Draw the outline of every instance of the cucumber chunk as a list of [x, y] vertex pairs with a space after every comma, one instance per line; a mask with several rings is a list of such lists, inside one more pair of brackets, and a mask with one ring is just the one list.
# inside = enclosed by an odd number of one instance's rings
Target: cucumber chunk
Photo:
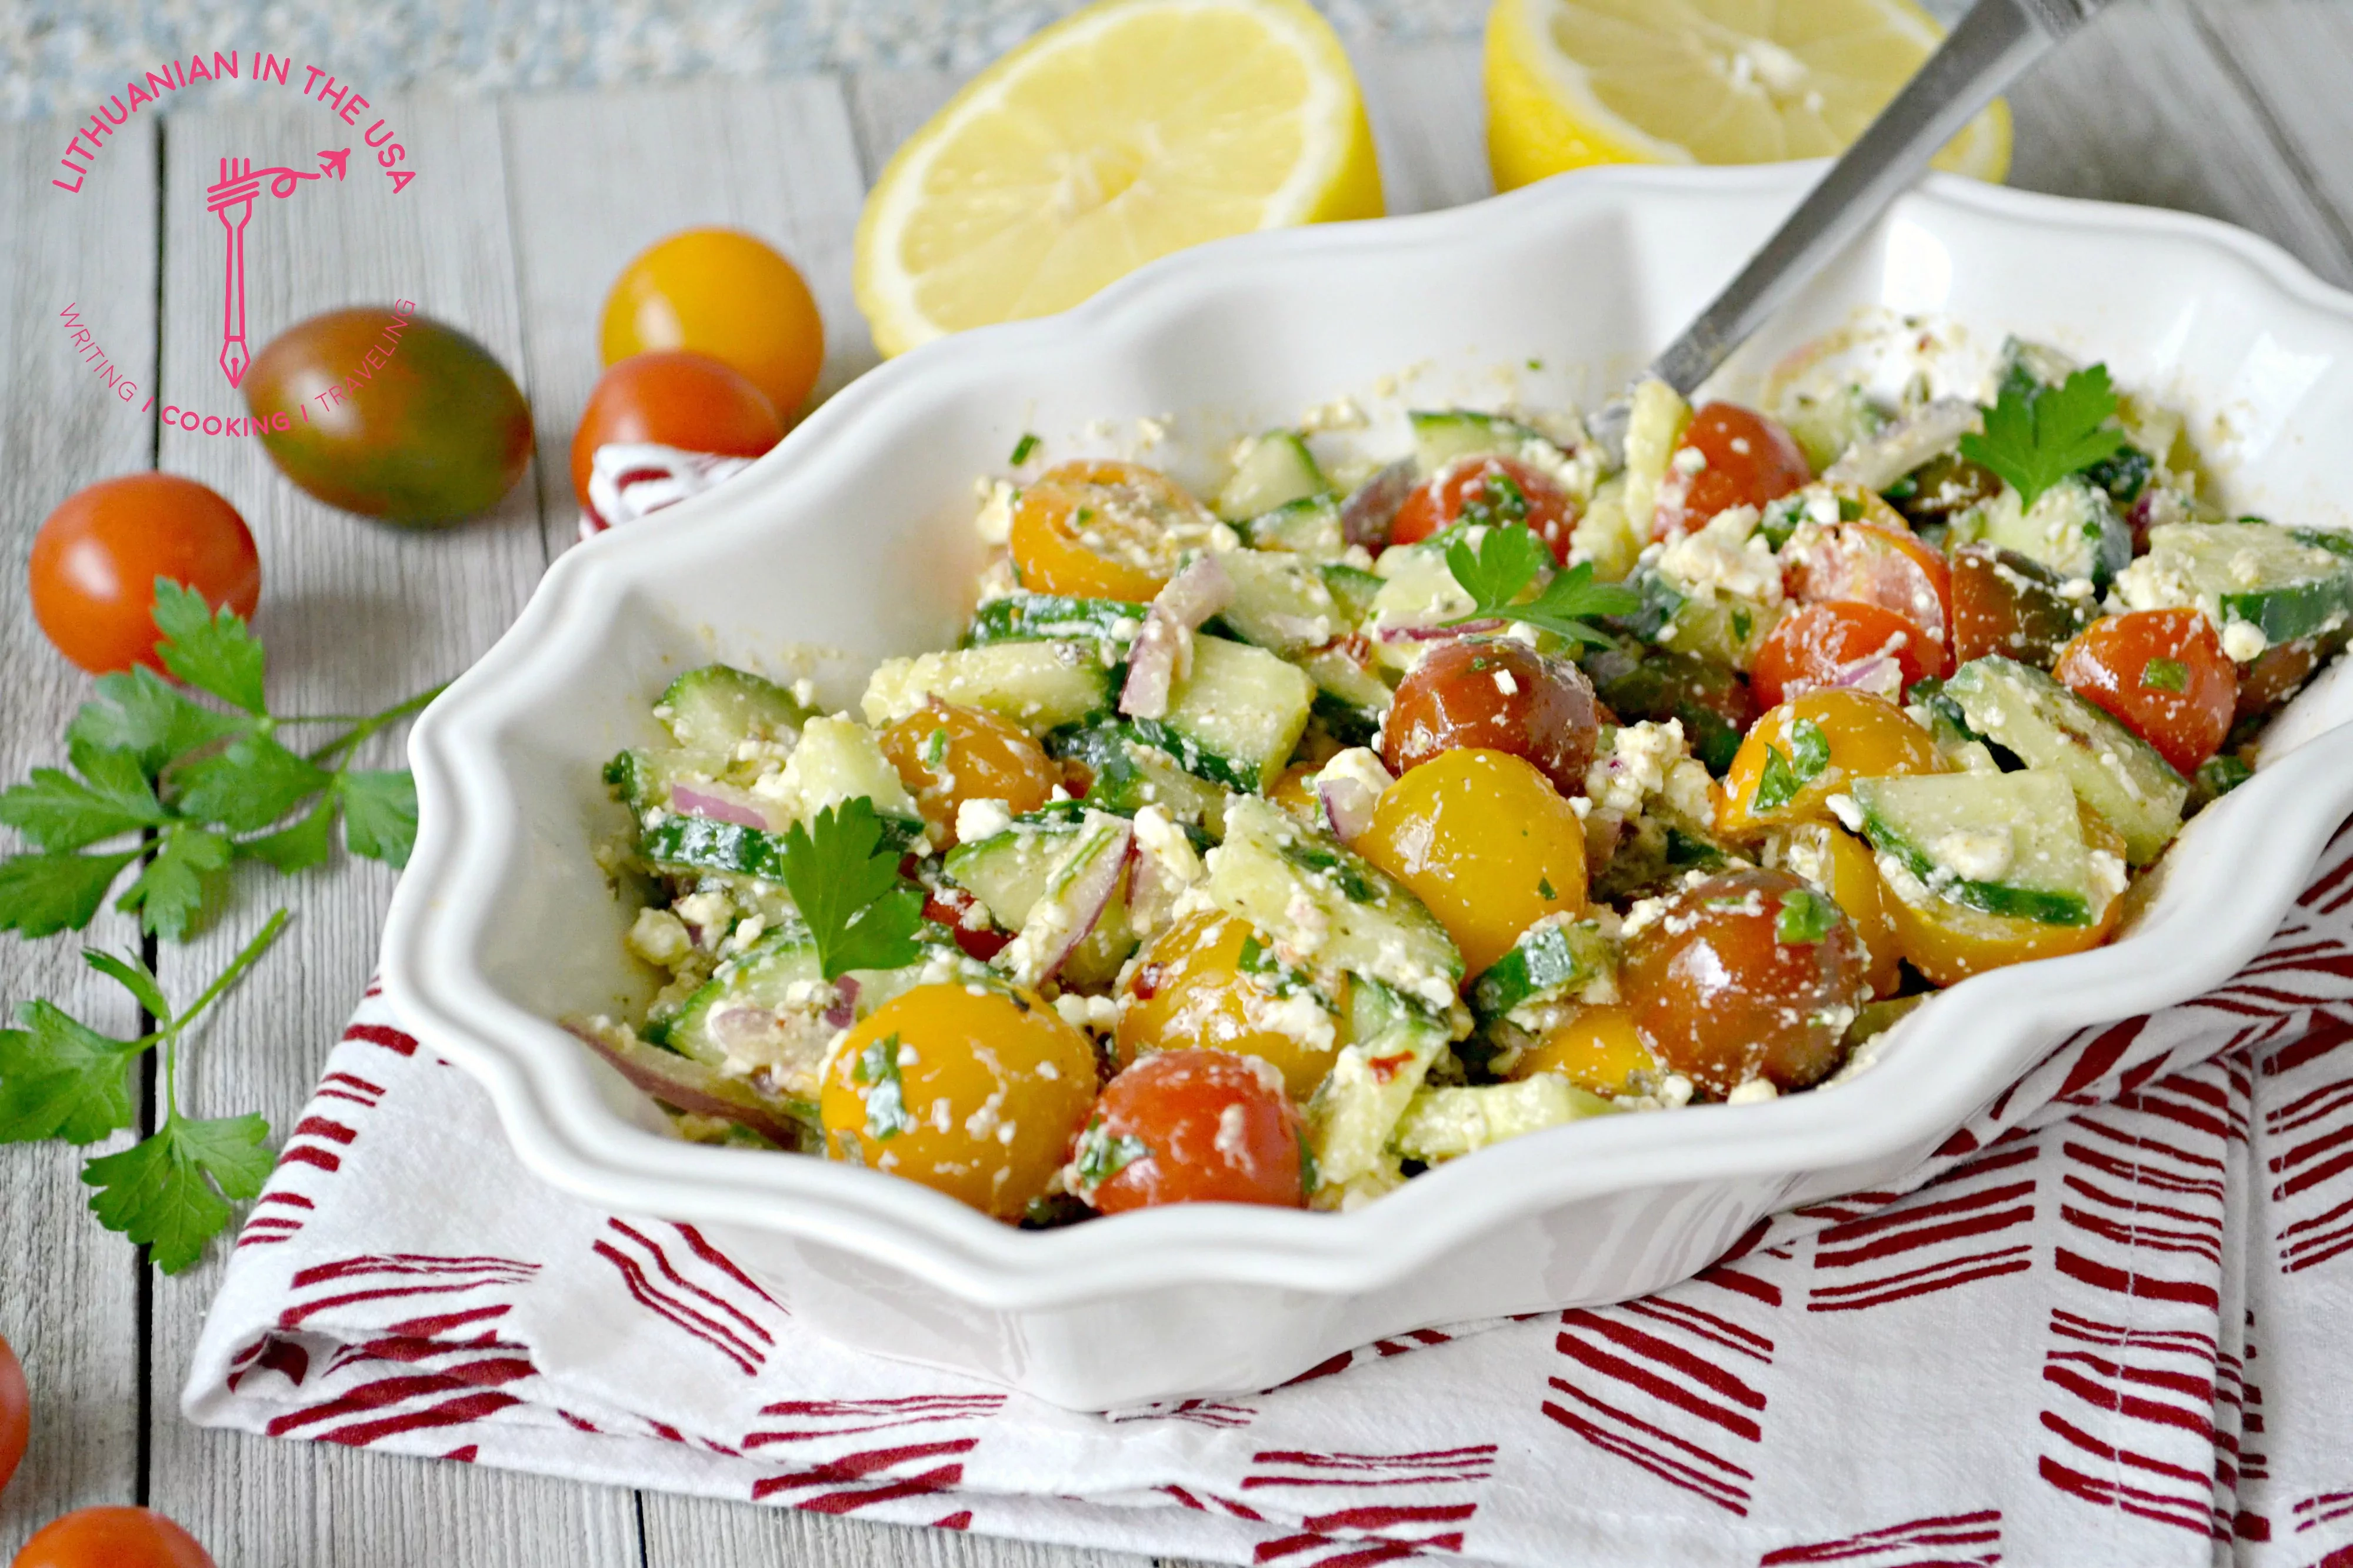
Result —
[[1266, 432], [1250, 444], [1213, 503], [1219, 516], [1229, 521], [1257, 517], [1294, 501], [1335, 493], [1300, 435], [1288, 429]]
[[1306, 826], [1262, 798], [1236, 799], [1227, 812], [1225, 842], [1208, 856], [1208, 895], [1220, 908], [1280, 938], [1311, 960], [1382, 983], [1431, 1008], [1451, 1008], [1463, 973], [1462, 958], [1443, 928], [1409, 890], [1329, 836]]
[[869, 723], [881, 727], [918, 710], [929, 697], [987, 710], [1037, 734], [1107, 710], [1113, 706], [1117, 664], [1102, 643], [1061, 640], [1045, 642], [1011, 642], [883, 661], [871, 677], [860, 703]]
[[1196, 636], [1191, 672], [1173, 687], [1167, 714], [1160, 720], [1129, 719], [1125, 727], [1133, 737], [1170, 753], [1188, 771], [1241, 792], [1256, 791], [1274, 777], [1296, 747], [1307, 723], [1315, 692], [1314, 681], [1297, 667], [1265, 650], [1212, 637]]
[[2065, 779], [2079, 800], [2098, 813], [2126, 838], [2129, 863], [2138, 866], [2153, 860], [2178, 830], [2189, 785], [2158, 752], [2112, 716], [2033, 668], [1997, 656], [1972, 660], [1947, 681], [1943, 691], [1960, 705], [1968, 727], [2012, 752], [2031, 769], [2046, 770]]
[[1391, 1138], [1397, 1152], [1406, 1158], [1433, 1163], [1461, 1156], [1504, 1141], [1590, 1117], [1616, 1112], [1611, 1102], [1550, 1072], [1518, 1081], [1474, 1087], [1422, 1088], [1409, 1102]]
[[1233, 586], [1232, 597], [1219, 616], [1228, 628], [1245, 642], [1287, 656], [1329, 643], [1348, 630], [1348, 624], [1315, 563], [1295, 556], [1252, 549], [1224, 552], [1217, 558]]
[[724, 753], [674, 748], [640, 748], [621, 752], [607, 763], [602, 777], [617, 799], [636, 813], [670, 809], [670, 786], [679, 782], [698, 783], [716, 780], [726, 769], [731, 759]]
[[1993, 774], [1950, 773], [1861, 779], [1851, 787], [1871, 844], [1900, 863], [1930, 891], [1953, 901], [1990, 914], [2063, 926], [2089, 925], [2102, 916], [2112, 895], [2106, 881], [2094, 873], [2074, 793], [2056, 773], [2029, 771]]
[[1340, 613], [1352, 627], [1360, 624], [1370, 612], [1376, 596], [1380, 591], [1382, 580], [1376, 573], [1337, 563], [1323, 565], [1322, 574], [1325, 588], [1330, 592]]
[[[640, 836], [640, 848], [646, 858], [660, 870], [680, 876], [707, 871], [746, 877], [778, 886], [784, 883], [783, 836], [750, 826], [698, 816], [675, 815], [666, 816]], [[883, 847], [904, 851], [921, 844], [924, 827], [920, 821], [884, 816], [880, 817]]]
[[1185, 771], [1165, 752], [1135, 742], [1116, 724], [1068, 728], [1046, 738], [1049, 755], [1082, 763], [1092, 776], [1084, 802], [1107, 811], [1131, 816], [1147, 805], [1158, 805], [1179, 824], [1200, 826], [1213, 838], [1222, 835], [1225, 812], [1234, 795], [1221, 785]]
[[2252, 625], [2270, 645], [2311, 636], [2342, 623], [2353, 581], [2353, 563], [2325, 545], [2307, 542], [2290, 530], [2260, 521], [2206, 524], [2163, 524], [2150, 530], [2148, 552], [2120, 574], [2118, 595], [2135, 608], [2196, 607], [2228, 632], [2236, 622]]
[[1346, 542], [1338, 501], [1331, 495], [1313, 495], [1293, 500], [1234, 525], [1244, 543], [1253, 549], [1288, 552], [1318, 561], [1335, 561], [1345, 552]]
[[1534, 927], [1474, 982], [1468, 995], [1473, 1013], [1485, 1023], [1528, 1004], [1560, 1000], [1582, 990], [1598, 979], [1614, 974], [1617, 958], [1612, 945], [1594, 921], [1573, 921], [1555, 917]]
[[1366, 745], [1379, 728], [1394, 696], [1389, 687], [1343, 647], [1335, 646], [1301, 655], [1298, 662], [1318, 687], [1312, 711], [1328, 731], [1345, 745]]
[[[951, 851], [942, 866], [944, 875], [980, 900], [998, 926], [1020, 932], [1045, 902], [1069, 885], [1081, 864], [1100, 849], [1105, 818], [1098, 813], [1091, 823], [1083, 811], [1050, 810], [1020, 816], [1005, 831]], [[1095, 984], [1110, 982], [1136, 943], [1124, 895], [1115, 892], [1089, 932], [1063, 962], [1058, 973], [1071, 984]]]
[[1377, 981], [1360, 978], [1350, 989], [1349, 1041], [1304, 1109], [1309, 1142], [1315, 1158], [1319, 1195], [1395, 1165], [1396, 1156], [1388, 1150], [1391, 1136], [1451, 1036], [1444, 1021]]
[[1519, 457], [1533, 452], [1546, 459], [1541, 466], [1555, 467], [1566, 458], [1549, 438], [1529, 426], [1506, 416], [1457, 409], [1439, 411], [1410, 411], [1409, 415], [1419, 468], [1424, 479], [1436, 476], [1448, 463], [1467, 458], [1497, 455]]
[[793, 743], [813, 712], [785, 689], [759, 676], [723, 664], [712, 664], [680, 675], [657, 701], [656, 717], [662, 720], [681, 749], [730, 752], [745, 739]]
[[2083, 475], [2073, 475], [2042, 492], [2031, 508], [2021, 508], [2018, 493], [2010, 489], [1961, 520], [1955, 537], [1959, 543], [1981, 541], [2020, 553], [2052, 570], [2063, 579], [2085, 579], [2103, 588], [2132, 562], [2131, 531], [2108, 492]]
[[1044, 595], [1013, 594], [987, 602], [976, 612], [965, 640], [966, 647], [980, 647], [1001, 643], [1092, 639], [1119, 645], [1123, 648], [1134, 640], [1141, 626], [1143, 607], [1122, 601], [1077, 598]]

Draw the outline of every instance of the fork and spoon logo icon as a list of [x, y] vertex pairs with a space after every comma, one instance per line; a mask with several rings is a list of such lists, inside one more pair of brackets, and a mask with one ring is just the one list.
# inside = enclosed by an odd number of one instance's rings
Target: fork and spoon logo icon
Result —
[[319, 171], [303, 172], [283, 167], [253, 168], [250, 159], [220, 159], [218, 180], [207, 189], [207, 210], [218, 216], [225, 232], [224, 314], [219, 363], [230, 386], [237, 387], [251, 362], [246, 331], [246, 279], [244, 246], [245, 231], [266, 183], [270, 196], [280, 199], [291, 196], [304, 183], [327, 179], [344, 181], [350, 148], [319, 152]]

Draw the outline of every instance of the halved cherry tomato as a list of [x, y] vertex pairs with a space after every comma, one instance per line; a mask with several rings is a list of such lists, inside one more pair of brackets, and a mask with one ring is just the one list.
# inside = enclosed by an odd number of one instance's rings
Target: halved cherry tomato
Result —
[[1399, 685], [1383, 725], [1383, 761], [1398, 776], [1450, 749], [1478, 748], [1511, 752], [1534, 763], [1563, 795], [1581, 795], [1600, 731], [1591, 683], [1582, 670], [1566, 659], [1548, 657], [1515, 638], [1463, 638], [1433, 647]]
[[697, 452], [756, 458], [782, 439], [785, 426], [769, 397], [737, 370], [706, 354], [683, 350], [641, 353], [610, 366], [598, 380], [577, 428], [571, 448], [571, 473], [578, 503], [588, 507], [588, 484], [596, 448], [610, 443], [653, 443]]
[[1972, 506], [1996, 498], [2003, 487], [2003, 481], [1989, 469], [1956, 453], [1947, 453], [1932, 458], [1907, 477], [1907, 483], [1894, 505], [1910, 521], [1945, 522]]
[[1791, 598], [1809, 603], [1841, 602], [1873, 604], [1899, 615], [1913, 625], [1920, 642], [1918, 664], [1926, 674], [1947, 675], [1952, 668], [1948, 657], [1951, 592], [1949, 565], [1939, 552], [1905, 531], [1860, 521], [1826, 526], [1810, 522], [1799, 524], [1781, 552], [1785, 584]]
[[608, 365], [646, 352], [683, 349], [711, 355], [740, 372], [765, 395], [779, 416], [789, 423], [807, 401], [824, 357], [825, 333], [818, 307], [802, 275], [778, 252], [749, 233], [705, 226], [670, 235], [637, 256], [617, 279], [604, 304], [600, 335], [603, 362]]
[[2238, 697], [2238, 674], [2209, 617], [2195, 609], [2136, 611], [2099, 620], [2065, 646], [2052, 672], [2065, 685], [2126, 724], [2187, 777], [2213, 754], [2229, 731]]
[[1545, 1072], [1554, 1073], [1595, 1094], [1612, 1096], [1629, 1093], [1634, 1075], [1656, 1073], [1659, 1064], [1637, 1029], [1630, 1010], [1620, 1005], [1581, 1006], [1569, 1019], [1548, 1031], [1536, 1047], [1525, 1053], [1512, 1068], [1509, 1077], [1523, 1080]]
[[1347, 1038], [1347, 979], [1335, 973], [1324, 982], [1334, 1012], [1326, 1012], [1311, 994], [1307, 1009], [1291, 1001], [1300, 991], [1247, 922], [1211, 910], [1187, 915], [1155, 939], [1126, 973], [1115, 1041], [1120, 1060], [1132, 1063], [1155, 1051], [1191, 1048], [1235, 1053], [1267, 1061], [1280, 1072], [1288, 1092], [1303, 1101], [1325, 1077]]
[[1153, 1053], [1125, 1069], [1104, 1089], [1073, 1147], [1071, 1186], [1082, 1199], [1106, 1215], [1171, 1203], [1225, 1202], [1297, 1207], [1304, 1205], [1304, 1128], [1274, 1068], [1261, 1061], [1217, 1050], [1179, 1049]]
[[968, 956], [986, 963], [1012, 942], [1014, 934], [996, 926], [985, 905], [970, 892], [952, 885], [928, 889], [923, 910], [923, 918], [948, 929], [957, 947]]
[[939, 848], [955, 845], [957, 809], [966, 801], [999, 800], [1016, 816], [1045, 806], [1062, 777], [1060, 769], [1023, 730], [993, 713], [933, 698], [919, 709], [885, 728], [878, 738], [882, 752], [915, 801]]
[[1022, 584], [1030, 592], [1145, 603], [1153, 598], [1178, 564], [1183, 544], [1179, 535], [1206, 528], [1211, 520], [1198, 500], [1165, 475], [1142, 464], [1091, 459], [1059, 465], [1022, 489], [1010, 524], [1009, 547]]
[[1826, 821], [1795, 825], [1780, 831], [1767, 846], [1767, 863], [1799, 875], [1831, 893], [1853, 923], [1866, 956], [1868, 983], [1874, 996], [1890, 996], [1900, 987], [1902, 953], [1893, 920], [1884, 907], [1893, 895], [1885, 894], [1873, 851], [1860, 839]]
[[7, 1341], [0, 1337], [0, 1492], [5, 1490], [26, 1451], [29, 1431], [29, 1391], [20, 1363]]
[[1461, 522], [1524, 523], [1546, 542], [1558, 562], [1566, 563], [1577, 513], [1574, 500], [1551, 476], [1518, 458], [1500, 454], [1459, 459], [1446, 466], [1438, 475], [1409, 493], [1395, 517], [1390, 532], [1391, 544], [1410, 544]]
[[[1732, 403], [1712, 402], [1699, 406], [1683, 435], [1661, 487], [1650, 535], [1655, 540], [1699, 528], [1724, 510], [1744, 505], [1759, 508], [1809, 482], [1813, 476], [1799, 447], [1785, 427], [1763, 414]], [[1697, 453], [1696, 458], [1682, 457], [1684, 452]]]
[[252, 535], [236, 510], [218, 494], [194, 480], [162, 473], [143, 473], [101, 481], [71, 495], [50, 514], [35, 535], [28, 565], [34, 617], [61, 655], [92, 675], [123, 670], [137, 663], [161, 669], [153, 649], [159, 635], [151, 616], [159, 575], [195, 591], [215, 609], [226, 605], [242, 616], [252, 616], [261, 586], [260, 564]]
[[2084, 926], [2054, 925], [1980, 911], [1925, 892], [1919, 902], [1910, 901], [1891, 886], [1884, 889], [1883, 907], [1892, 922], [1905, 960], [1936, 986], [1949, 986], [1975, 974], [2024, 962], [2085, 951], [2102, 944], [2113, 930], [2126, 900], [2113, 898], [2098, 920]]
[[1750, 682], [1729, 666], [1704, 657], [1672, 650], [1619, 645], [1582, 655], [1582, 666], [1595, 685], [1597, 697], [1615, 717], [1604, 722], [1680, 721], [1692, 754], [1719, 775], [1728, 767], [1742, 738], [1760, 710]]
[[1859, 661], [1884, 654], [1896, 658], [1905, 688], [1925, 676], [1922, 642], [1910, 620], [1873, 603], [1834, 602], [1803, 605], [1779, 618], [1760, 650], [1749, 678], [1757, 700], [1771, 708], [1795, 695], [1831, 685]]
[[216, 1568], [213, 1559], [197, 1541], [174, 1521], [148, 1509], [124, 1506], [89, 1507], [63, 1516], [38, 1531], [17, 1553], [11, 1568]]
[[2234, 721], [2265, 714], [2293, 695], [2316, 668], [2346, 646], [2348, 631], [2342, 629], [2273, 645], [2238, 673], [2239, 689]]
[[1928, 733], [1887, 699], [1852, 689], [1828, 689], [1802, 694], [1762, 715], [1745, 740], [1725, 778], [1725, 802], [1717, 828], [1731, 837], [1747, 837], [1768, 826], [1830, 819], [1827, 801], [1856, 779], [1939, 772], [1945, 767]]
[[1951, 615], [1954, 666], [1997, 654], [2046, 668], [2083, 625], [2083, 604], [2063, 595], [2059, 575], [2029, 557], [1981, 542], [1964, 545], [1955, 552], [1950, 562]]

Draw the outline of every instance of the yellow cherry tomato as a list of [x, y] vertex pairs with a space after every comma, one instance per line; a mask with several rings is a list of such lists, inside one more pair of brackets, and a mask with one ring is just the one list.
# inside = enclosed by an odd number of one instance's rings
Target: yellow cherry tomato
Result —
[[1042, 808], [1062, 780], [1062, 771], [1023, 730], [993, 713], [933, 698], [922, 708], [885, 728], [878, 736], [881, 749], [916, 803], [941, 849], [955, 846], [957, 810], [967, 800], [1000, 800], [1016, 816]]
[[1325, 986], [1333, 1012], [1277, 965], [1271, 952], [1248, 923], [1211, 910], [1188, 915], [1157, 937], [1128, 973], [1115, 1039], [1120, 1061], [1131, 1064], [1148, 1051], [1191, 1048], [1219, 1050], [1262, 1058], [1282, 1073], [1289, 1095], [1303, 1101], [1325, 1078], [1346, 1039], [1346, 977], [1334, 975]]
[[1275, 804], [1310, 821], [1319, 828], [1325, 825], [1322, 800], [1313, 787], [1313, 781], [1320, 770], [1320, 764], [1301, 763], [1286, 768], [1268, 791], [1268, 796]]
[[709, 354], [737, 370], [769, 397], [778, 415], [789, 424], [807, 401], [818, 375], [826, 350], [822, 320], [807, 284], [786, 258], [755, 237], [732, 229], [705, 226], [673, 234], [639, 254], [622, 272], [606, 299], [601, 325], [601, 357], [607, 365], [643, 352], [684, 349]]
[[1902, 953], [1893, 919], [1884, 907], [1892, 899], [1883, 886], [1873, 853], [1864, 842], [1829, 823], [1803, 823], [1778, 831], [1771, 843], [1767, 860], [1825, 888], [1852, 921], [1865, 950], [1872, 994], [1882, 997], [1893, 994], [1899, 986]]
[[1413, 768], [1382, 795], [1371, 825], [1353, 847], [1415, 893], [1453, 938], [1472, 977], [1495, 963], [1534, 921], [1556, 911], [1579, 912], [1587, 900], [1585, 841], [1582, 820], [1533, 764], [1515, 755], [1488, 749], [1464, 748], [1442, 752]]
[[1010, 526], [1009, 547], [1023, 586], [1030, 592], [1144, 603], [1152, 599], [1176, 569], [1184, 545], [1179, 534], [1204, 533], [1212, 519], [1198, 500], [1165, 475], [1144, 465], [1107, 460], [1085, 460], [1059, 465], [1020, 492]]
[[1621, 1005], [1583, 1006], [1571, 1018], [1549, 1030], [1536, 1046], [1524, 1054], [1509, 1074], [1514, 1079], [1527, 1079], [1543, 1073], [1554, 1073], [1591, 1092], [1607, 1097], [1629, 1092], [1630, 1075], [1656, 1073], [1658, 1062], [1637, 1031], [1630, 1011]]
[[1001, 1220], [1017, 1221], [1047, 1187], [1093, 1104], [1098, 1084], [1093, 1048], [1085, 1037], [1034, 995], [961, 984], [919, 985], [879, 1008], [852, 1030], [829, 1061], [819, 1103], [828, 1155], [912, 1179]]
[[1916, 902], [1887, 886], [1883, 899], [1904, 958], [1936, 985], [1950, 985], [1976, 974], [2023, 962], [2085, 951], [2102, 944], [2113, 931], [2125, 900], [2112, 898], [2098, 920], [2086, 926], [2054, 925], [1983, 912], [1925, 892]]
[[1886, 699], [1861, 691], [1833, 689], [1805, 693], [1766, 712], [1749, 731], [1726, 773], [1718, 829], [1729, 837], [1748, 837], [1769, 826], [1797, 822], [1831, 820], [1826, 801], [1859, 778], [1939, 772], [1944, 767], [1928, 733]]

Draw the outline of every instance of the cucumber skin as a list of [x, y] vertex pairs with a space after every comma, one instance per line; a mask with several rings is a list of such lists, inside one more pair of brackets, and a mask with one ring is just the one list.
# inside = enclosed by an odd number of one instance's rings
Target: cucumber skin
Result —
[[755, 729], [796, 734], [814, 714], [782, 687], [757, 675], [719, 663], [684, 672], [665, 689], [655, 704], [669, 710], [668, 725], [681, 749], [731, 749]]
[[1468, 999], [1475, 1016], [1484, 1022], [1499, 1017], [1533, 1000], [1550, 998], [1573, 984], [1592, 980], [1601, 970], [1596, 956], [1605, 955], [1599, 931], [1572, 923], [1548, 925], [1525, 935], [1472, 984]]
[[[2080, 896], [1954, 879], [1938, 884], [1931, 879], [1941, 868], [1924, 849], [1911, 842], [1864, 801], [1865, 791], [1858, 787], [1855, 797], [1863, 813], [1863, 833], [1874, 847], [1893, 856], [1936, 896], [1985, 913], [2056, 926], [2081, 927], [2094, 923], [2088, 903]], [[1859, 787], [1873, 781], [1858, 781]]]
[[[2001, 656], [1989, 656], [1962, 666], [1943, 689], [1962, 706], [1970, 727], [2018, 755], [2031, 766], [2042, 765], [2061, 774], [2126, 838], [2130, 864], [2144, 865], [2154, 859], [2179, 830], [2189, 786], [2161, 755], [2116, 719], [2041, 671]], [[2073, 721], [2063, 725], [2046, 717], [2041, 721], [2068, 733], [2068, 738], [2096, 733], [2123, 758], [2135, 759], [2171, 801], [2169, 816], [2161, 806], [2154, 811], [2105, 768], [2100, 769], [2125, 801], [2088, 799], [2073, 768], [2060, 757], [2038, 758], [2019, 746], [2014, 728], [1993, 721], [2006, 696], [1989, 688], [1993, 681], [2003, 681], [2022, 700], [2054, 708]]]
[[[1140, 626], [1145, 607], [1122, 601], [1087, 599], [1054, 595], [1017, 594], [993, 600], [976, 610], [963, 646], [976, 647], [1008, 642], [1080, 640], [1090, 638], [1125, 645]], [[1114, 627], [1124, 620], [1128, 635], [1120, 637]]]
[[[643, 832], [640, 842], [644, 856], [663, 870], [706, 870], [747, 876], [781, 885], [784, 881], [783, 837], [737, 824], [683, 815], [672, 815]], [[883, 847], [902, 851], [912, 848], [923, 832], [923, 824], [881, 815]]]

